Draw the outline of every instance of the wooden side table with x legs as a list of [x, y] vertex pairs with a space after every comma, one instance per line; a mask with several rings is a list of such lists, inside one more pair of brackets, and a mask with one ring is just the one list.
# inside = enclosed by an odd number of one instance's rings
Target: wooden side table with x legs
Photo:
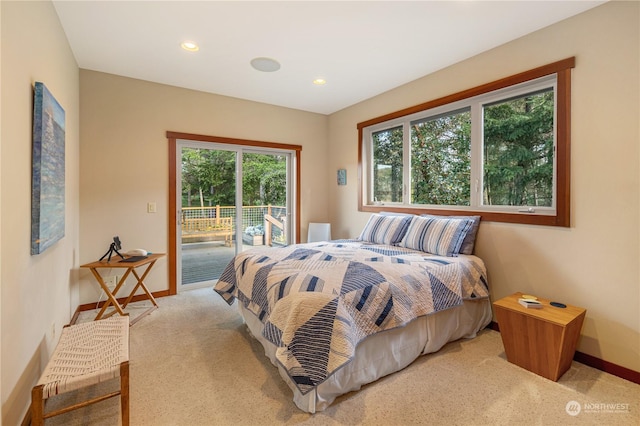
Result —
[[[151, 301], [152, 306], [140, 315], [131, 321], [129, 325], [132, 325], [144, 316], [158, 308], [155, 299], [144, 283], [145, 279], [155, 263], [160, 258], [166, 255], [163, 253], [154, 253], [143, 257], [131, 259], [130, 257], [125, 258], [124, 260], [116, 256], [110, 260], [96, 261], [86, 264], [80, 266], [84, 268], [89, 268], [98, 282], [107, 297], [107, 299], [94, 320], [106, 318], [117, 313], [120, 315], [125, 315], [124, 310], [134, 297], [137, 290], [142, 289], [147, 299]], [[109, 289], [98, 270], [107, 268], [116, 268], [125, 269], [125, 271], [113, 290]], [[120, 304], [116, 297], [118, 292], [122, 287], [130, 273], [136, 278], [137, 282], [124, 302]], [[137, 268], [146, 267], [140, 276], [138, 273]], [[114, 310], [106, 314], [106, 312], [109, 306], [113, 306]]]

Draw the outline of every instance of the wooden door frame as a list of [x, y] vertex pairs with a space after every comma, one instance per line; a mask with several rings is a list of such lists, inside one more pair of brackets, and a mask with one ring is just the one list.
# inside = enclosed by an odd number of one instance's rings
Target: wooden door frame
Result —
[[177, 256], [176, 247], [177, 223], [178, 217], [176, 207], [177, 198], [176, 189], [177, 182], [176, 165], [176, 159], [177, 140], [185, 140], [252, 147], [296, 151], [294, 186], [294, 202], [295, 220], [293, 226], [295, 233], [295, 243], [300, 243], [300, 178], [302, 146], [297, 145], [240, 139], [167, 131], [166, 136], [168, 140], [169, 178], [169, 210], [168, 214], [169, 220], [169, 244], [168, 248], [169, 274], [169, 295], [177, 295]]

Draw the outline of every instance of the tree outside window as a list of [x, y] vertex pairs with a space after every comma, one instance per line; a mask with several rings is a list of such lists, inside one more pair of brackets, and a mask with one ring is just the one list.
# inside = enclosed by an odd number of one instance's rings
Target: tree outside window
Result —
[[553, 196], [554, 114], [554, 92], [550, 89], [543, 92], [484, 106], [484, 177], [483, 204], [488, 205], [531, 206], [552, 206]]
[[422, 204], [466, 206], [470, 205], [471, 142], [471, 117], [469, 109], [411, 123], [411, 156], [412, 204]]

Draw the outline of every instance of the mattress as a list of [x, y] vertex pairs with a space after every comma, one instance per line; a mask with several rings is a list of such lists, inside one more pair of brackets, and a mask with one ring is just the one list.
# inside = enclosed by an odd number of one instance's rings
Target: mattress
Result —
[[293, 391], [293, 400], [297, 407], [306, 412], [312, 413], [324, 410], [340, 395], [360, 389], [364, 385], [375, 381], [380, 378], [405, 368], [421, 355], [436, 352], [447, 343], [463, 338], [474, 338], [477, 333], [488, 325], [492, 318], [490, 299], [464, 300], [462, 305], [426, 316], [420, 317], [404, 326], [372, 335], [360, 342], [356, 349], [354, 358], [347, 364], [338, 370], [311, 391], [303, 395], [295, 383], [291, 380], [287, 371], [276, 359], [276, 346], [263, 336], [263, 324], [254, 314], [238, 304], [240, 311], [251, 335], [261, 343], [267, 356], [278, 369], [281, 377]]

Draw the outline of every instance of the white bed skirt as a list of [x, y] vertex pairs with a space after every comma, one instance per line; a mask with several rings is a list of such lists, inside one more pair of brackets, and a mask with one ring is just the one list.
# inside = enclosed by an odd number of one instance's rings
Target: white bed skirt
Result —
[[276, 346], [262, 336], [263, 324], [253, 314], [245, 310], [239, 303], [240, 311], [251, 333], [262, 345], [268, 358], [278, 367], [280, 375], [292, 390], [294, 403], [303, 411], [311, 413], [324, 410], [340, 395], [360, 389], [362, 385], [372, 382], [384, 376], [403, 369], [421, 355], [436, 352], [447, 343], [462, 338], [474, 338], [476, 333], [488, 325], [492, 318], [490, 299], [464, 301], [463, 305], [416, 319], [404, 327], [386, 331], [371, 336], [363, 341], [357, 346], [354, 359], [336, 372], [312, 391], [302, 395], [275, 357]]

